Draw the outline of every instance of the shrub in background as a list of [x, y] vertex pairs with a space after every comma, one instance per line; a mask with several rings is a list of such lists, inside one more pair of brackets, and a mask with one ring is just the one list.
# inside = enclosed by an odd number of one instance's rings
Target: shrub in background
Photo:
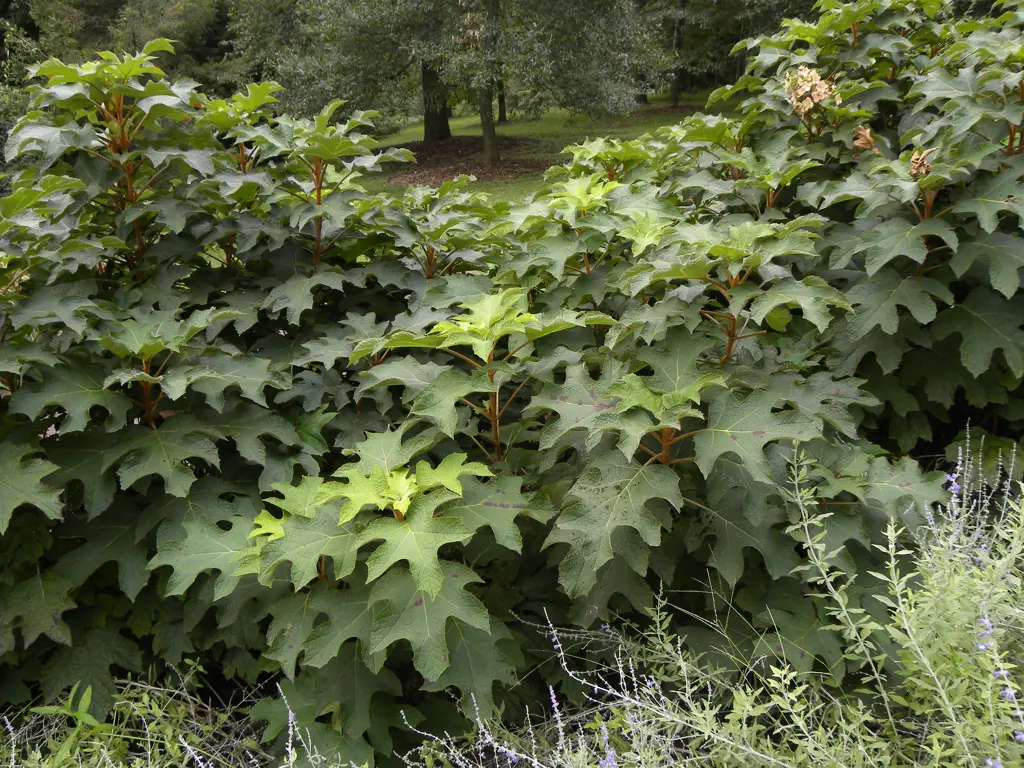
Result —
[[[643, 142], [594, 142], [578, 147], [544, 192], [522, 207], [493, 206], [454, 183], [396, 197], [366, 195], [356, 177], [403, 152], [376, 154], [359, 130], [367, 115], [337, 125], [332, 104], [312, 121], [270, 116], [274, 83], [218, 101], [165, 78], [151, 58], [170, 44], [155, 40], [139, 55], [40, 65], [31, 109], [12, 134], [8, 155], [32, 161], [0, 208], [5, 259], [0, 310], [0, 694], [8, 701], [91, 686], [93, 714], [103, 715], [113, 703], [113, 674], [198, 660], [233, 686], [283, 675], [281, 693], [255, 705], [267, 739], [284, 743], [292, 716], [320, 753], [359, 763], [409, 747], [422, 732], [466, 727], [444, 691], [457, 691], [465, 710], [516, 716], [558, 684], [574, 697], [583, 691], [551, 658], [543, 620], [589, 627], [617, 613], [645, 615], [659, 582], [689, 592], [683, 610], [707, 618], [730, 606], [729, 642], [745, 656], [770, 654], [799, 672], [820, 671], [831, 686], [893, 670], [845, 652], [841, 633], [855, 631], [806, 592], [817, 581], [800, 503], [787, 490], [787, 459], [799, 443], [809, 492], [828, 510], [823, 561], [852, 581], [847, 608], [886, 621], [879, 550], [889, 524], [915, 527], [944, 496], [940, 477], [885, 449], [909, 449], [952, 416], [1008, 432], [1019, 423], [1021, 362], [1017, 214], [1019, 79], [1020, 4], [996, 20], [950, 20], [939, 2], [821, 2], [818, 23], [795, 22], [761, 44], [738, 88], [754, 92], [739, 119], [699, 117]], [[685, 634], [693, 649], [714, 654], [718, 634], [693, 626]]]

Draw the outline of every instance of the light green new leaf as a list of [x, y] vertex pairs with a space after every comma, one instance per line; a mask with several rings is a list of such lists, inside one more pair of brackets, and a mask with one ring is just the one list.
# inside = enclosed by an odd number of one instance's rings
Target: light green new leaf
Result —
[[274, 483], [270, 489], [281, 494], [283, 498], [273, 497], [265, 497], [265, 502], [272, 504], [290, 515], [296, 515], [306, 518], [314, 518], [322, 507], [333, 501], [344, 498], [344, 494], [339, 494], [335, 490], [336, 483], [325, 483], [328, 487], [324, 488], [325, 482], [322, 478], [310, 476], [304, 476], [297, 487], [288, 483]]
[[357, 470], [365, 475], [369, 475], [376, 466], [388, 473], [398, 468], [409, 465], [415, 456], [432, 447], [441, 439], [441, 434], [434, 428], [419, 432], [406, 441], [405, 434], [416, 423], [409, 419], [394, 429], [389, 428], [382, 432], [366, 433], [366, 439], [355, 445], [352, 449], [344, 451], [345, 455], [356, 455], [359, 461], [351, 465], [345, 465], [345, 469]]
[[416, 484], [420, 491], [424, 492], [440, 487], [444, 487], [456, 494], [463, 495], [463, 488], [459, 478], [466, 476], [489, 477], [493, 474], [485, 465], [478, 462], [472, 462], [466, 463], [467, 454], [461, 453], [447, 455], [436, 468], [432, 468], [427, 462], [421, 461], [417, 463], [415, 471]]

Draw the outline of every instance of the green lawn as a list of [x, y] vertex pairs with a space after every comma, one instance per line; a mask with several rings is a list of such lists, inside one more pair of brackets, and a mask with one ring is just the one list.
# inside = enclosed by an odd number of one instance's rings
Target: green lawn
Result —
[[[552, 109], [535, 120], [512, 121], [497, 126], [498, 135], [513, 142], [501, 148], [505, 178], [477, 180], [473, 188], [503, 200], [521, 199], [542, 186], [543, 168], [562, 162], [561, 151], [567, 146], [598, 137], [633, 139], [664, 125], [677, 123], [697, 109], [704, 109], [709, 92], [698, 92], [682, 96], [679, 110], [670, 110], [665, 100], [652, 99], [652, 103], [640, 108], [631, 115], [595, 119], [572, 115], [563, 109]], [[434, 168], [439, 178], [448, 177], [460, 172], [488, 175], [488, 168], [479, 155], [463, 155], [449, 160], [443, 155], [422, 157], [424, 167]], [[406, 185], [390, 183], [391, 178], [405, 174], [416, 169], [404, 166], [388, 166], [388, 171], [363, 179], [370, 191], [400, 191]], [[410, 124], [381, 141], [382, 146], [413, 144], [422, 140], [422, 122]], [[454, 117], [450, 122], [454, 137], [481, 136], [481, 128], [478, 116]]]

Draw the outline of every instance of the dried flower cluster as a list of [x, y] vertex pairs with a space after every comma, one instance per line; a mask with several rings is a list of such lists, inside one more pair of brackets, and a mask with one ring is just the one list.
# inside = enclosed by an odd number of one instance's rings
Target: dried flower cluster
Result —
[[802, 65], [798, 70], [787, 73], [784, 82], [784, 87], [789, 101], [797, 115], [802, 118], [817, 104], [833, 96], [837, 106], [842, 103], [841, 95], [835, 91], [834, 85], [830, 82], [821, 78], [819, 72]]
[[928, 156], [937, 151], [939, 147], [934, 147], [923, 151], [915, 151], [911, 157], [910, 166], [910, 175], [915, 178], [925, 175], [931, 172], [932, 166], [927, 160]]
[[855, 127], [854, 132], [856, 137], [853, 143], [855, 147], [861, 150], [868, 150], [878, 155], [882, 154], [875, 144], [875, 139], [869, 126], [861, 126]]

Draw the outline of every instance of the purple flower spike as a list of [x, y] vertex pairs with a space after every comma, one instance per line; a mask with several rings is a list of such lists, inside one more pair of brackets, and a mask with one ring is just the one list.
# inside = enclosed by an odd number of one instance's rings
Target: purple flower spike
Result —
[[985, 765], [989, 768], [1003, 768], [1003, 764], [997, 759], [990, 758], [986, 758]]
[[1020, 743], [1024, 743], [1024, 732], [1019, 730], [1015, 730], [1014, 733], [1014, 738], [1016, 742]]
[[1004, 680], [1009, 679], [1010, 674], [1008, 670], [1000, 669], [993, 672], [992, 677], [995, 679], [1000, 679]]
[[1010, 687], [1006, 687], [1000, 691], [1000, 696], [1005, 699], [1009, 701], [1016, 701], [1016, 694], [1014, 690]]
[[989, 642], [983, 643], [977, 643], [977, 651], [987, 651], [993, 648], [993, 643]]

